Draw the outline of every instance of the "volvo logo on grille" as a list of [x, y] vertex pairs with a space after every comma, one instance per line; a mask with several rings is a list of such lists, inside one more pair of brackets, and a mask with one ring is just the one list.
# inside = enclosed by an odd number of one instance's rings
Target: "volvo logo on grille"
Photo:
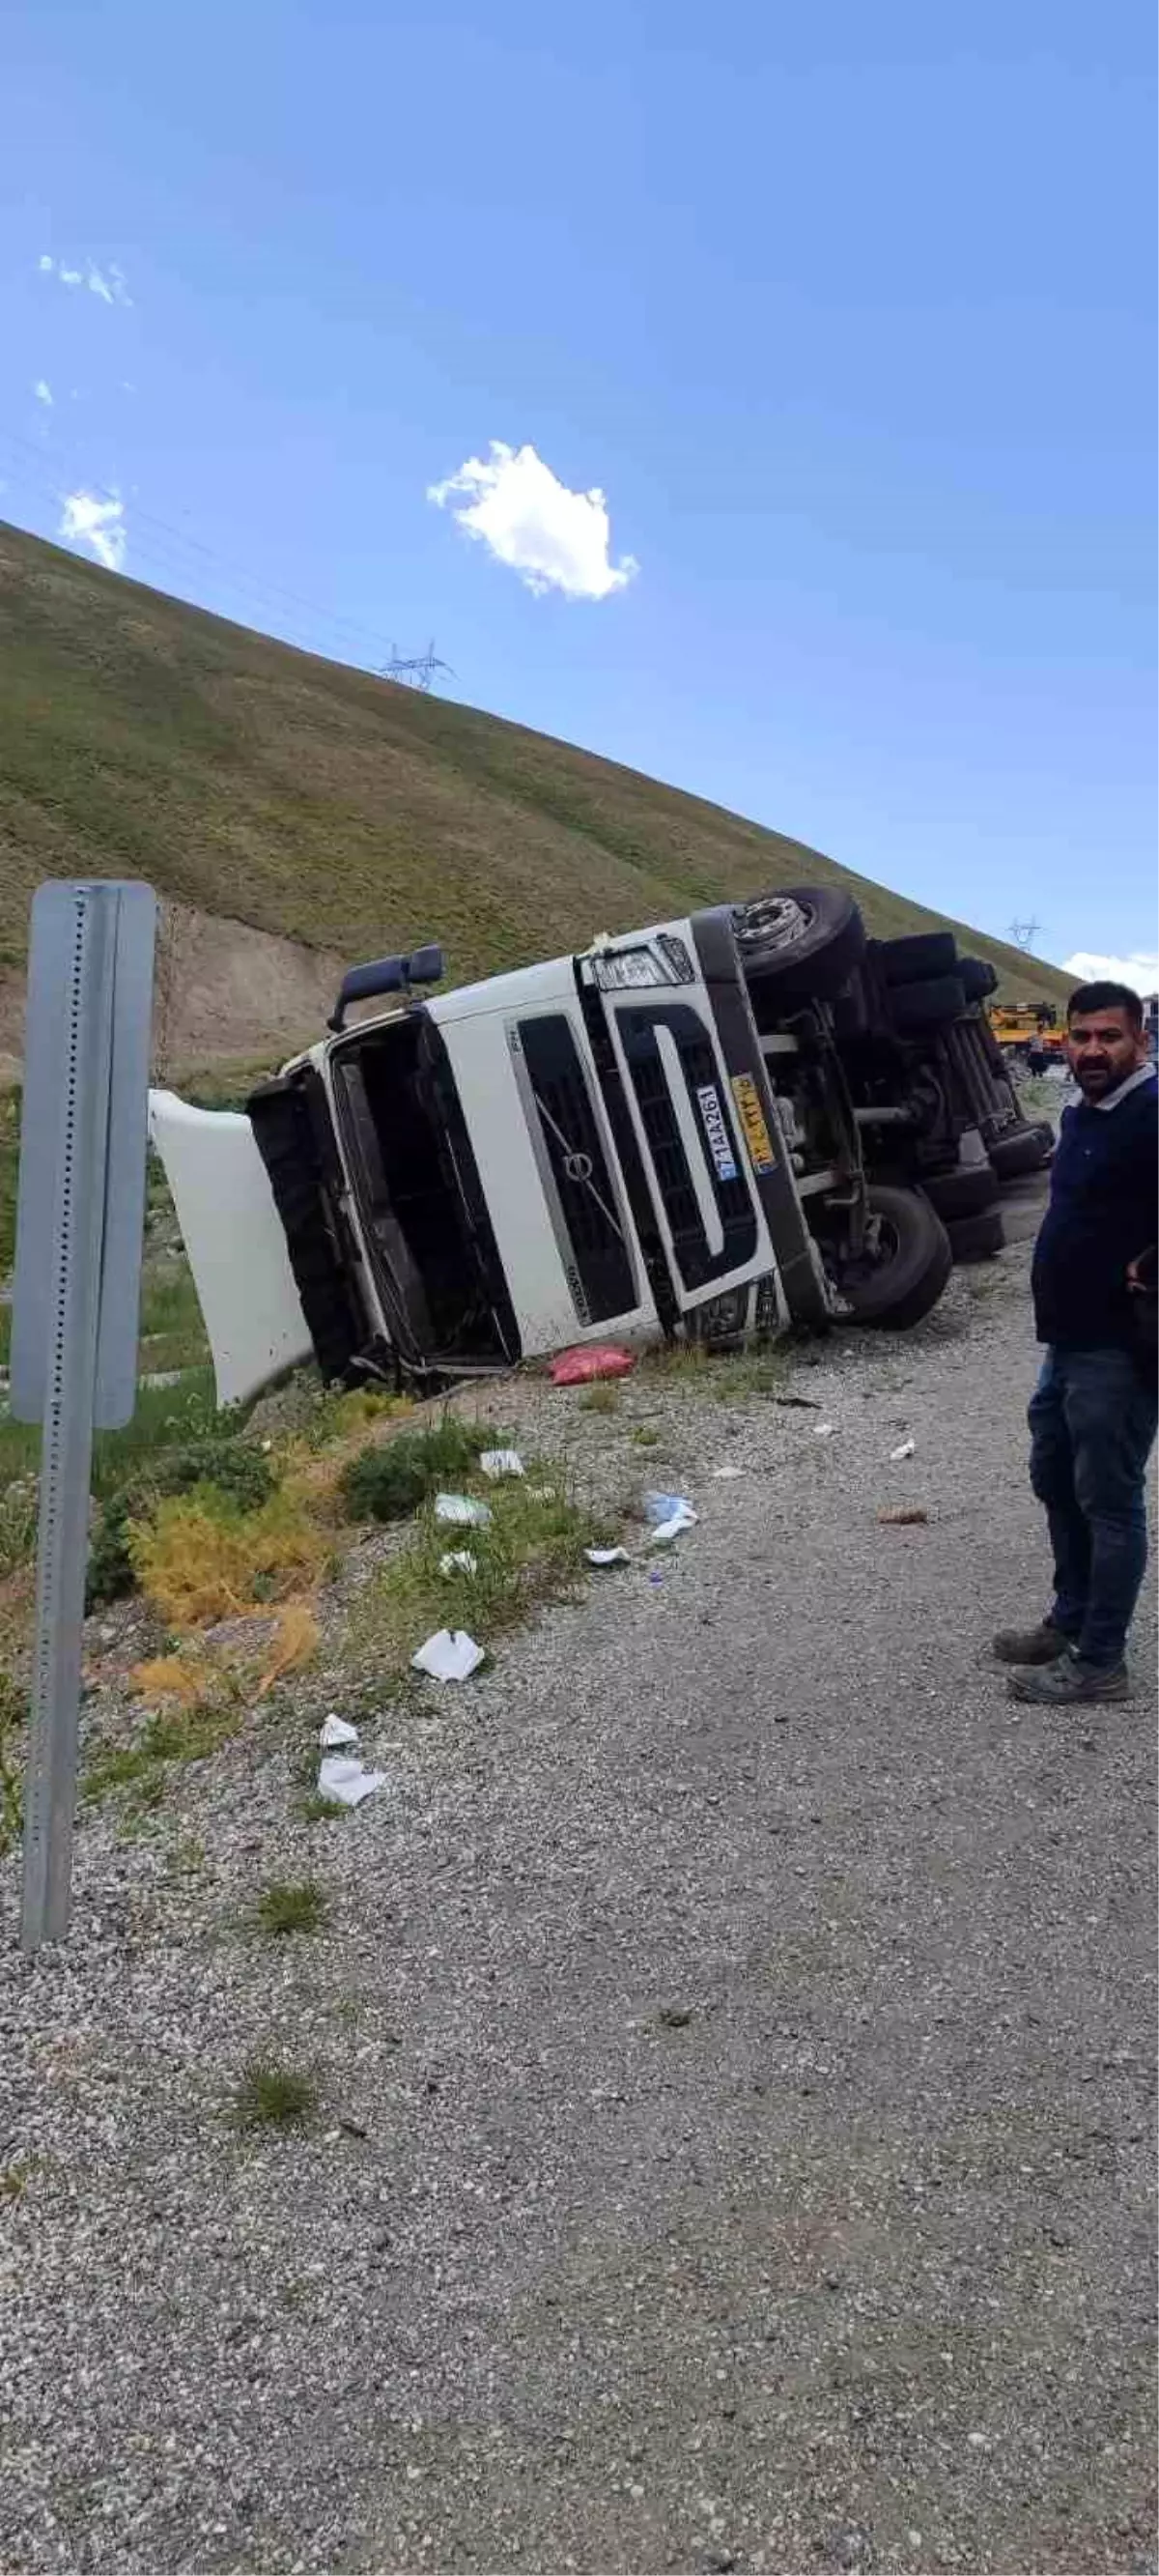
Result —
[[582, 1183], [590, 1180], [593, 1172], [593, 1164], [591, 1156], [582, 1150], [569, 1149], [563, 1159], [563, 1168], [568, 1178], [573, 1181]]

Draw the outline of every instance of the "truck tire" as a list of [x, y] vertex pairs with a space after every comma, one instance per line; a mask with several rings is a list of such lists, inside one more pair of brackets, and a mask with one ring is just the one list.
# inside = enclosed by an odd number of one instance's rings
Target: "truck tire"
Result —
[[891, 989], [889, 996], [889, 1008], [892, 1025], [900, 1033], [908, 1033], [943, 1025], [961, 1017], [967, 1008], [966, 995], [961, 981], [956, 974], [901, 985]]
[[959, 959], [956, 971], [965, 991], [968, 1002], [981, 1002], [996, 990], [999, 979], [997, 971], [988, 961], [970, 957]]
[[1054, 1131], [1046, 1122], [1025, 1122], [997, 1137], [988, 1146], [990, 1160], [1000, 1183], [1012, 1181], [1043, 1168], [1051, 1158], [1054, 1146]]
[[927, 1199], [911, 1189], [874, 1184], [867, 1193], [870, 1212], [880, 1220], [880, 1258], [843, 1273], [839, 1286], [853, 1323], [891, 1330], [908, 1328], [929, 1313], [940, 1298], [952, 1270], [952, 1254], [945, 1226]]
[[733, 929], [747, 982], [768, 1003], [774, 999], [778, 1011], [795, 1004], [832, 1000], [843, 990], [867, 945], [863, 918], [855, 901], [839, 888], [796, 888], [775, 891], [733, 908]]
[[988, 1159], [983, 1163], [956, 1167], [948, 1171], [928, 1177], [923, 1185], [932, 1205], [952, 1234], [954, 1223], [978, 1217], [995, 1207], [999, 1197], [999, 1181], [992, 1165]]
[[951, 932], [904, 936], [879, 943], [877, 953], [885, 984], [892, 987], [921, 982], [957, 973], [958, 959], [956, 939]]
[[984, 1212], [947, 1222], [947, 1230], [955, 1265], [965, 1265], [995, 1257], [1005, 1246], [1005, 1232], [1000, 1210], [996, 1207]]

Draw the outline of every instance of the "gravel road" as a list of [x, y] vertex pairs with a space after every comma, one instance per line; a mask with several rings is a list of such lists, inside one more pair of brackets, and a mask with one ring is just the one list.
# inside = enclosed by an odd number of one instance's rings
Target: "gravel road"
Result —
[[[1033, 1371], [1023, 1245], [989, 1271], [955, 1278], [942, 1310], [911, 1337], [834, 1343], [790, 1382], [822, 1410], [633, 1387], [615, 1418], [538, 1391], [519, 1431], [692, 1496], [702, 1517], [654, 1583], [636, 1562], [509, 1647], [482, 1679], [382, 1728], [388, 1791], [341, 1825], [294, 1823], [285, 1757], [243, 1740], [177, 1784], [175, 1810], [130, 1842], [103, 1815], [80, 1838], [74, 1939], [31, 1968], [14, 1953], [16, 1871], [3, 1878], [0, 2567], [6, 2576], [275, 2576], [432, 2571], [752, 2571], [967, 2569], [1002, 2576], [1152, 2571], [1152, 1665], [1140, 1655], [1138, 1702], [1077, 1720], [1010, 1706], [985, 1649], [990, 1628], [1042, 1605], [1043, 1545], [1024, 1475], [1023, 1410]], [[308, 2135], [240, 2137], [226, 2115], [240, 2066], [254, 2050], [277, 2051], [316, 2074], [322, 2111]], [[244, 1921], [256, 1885], [315, 1870], [332, 1907], [324, 1934], [260, 1942]], [[881, 1526], [881, 1508], [922, 1505], [928, 1526]]]

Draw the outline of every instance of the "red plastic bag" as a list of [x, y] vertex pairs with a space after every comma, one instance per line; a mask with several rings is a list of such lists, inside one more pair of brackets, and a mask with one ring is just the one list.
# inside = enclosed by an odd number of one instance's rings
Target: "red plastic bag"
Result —
[[624, 1347], [612, 1345], [592, 1345], [573, 1349], [558, 1356], [550, 1365], [551, 1382], [557, 1386], [570, 1386], [587, 1384], [599, 1379], [616, 1378], [627, 1375], [635, 1367], [635, 1355]]

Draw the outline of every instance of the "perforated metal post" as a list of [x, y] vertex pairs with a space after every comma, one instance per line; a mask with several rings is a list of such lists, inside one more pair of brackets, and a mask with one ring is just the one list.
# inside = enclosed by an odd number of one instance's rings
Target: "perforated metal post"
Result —
[[[123, 1422], [132, 1410], [143, 1204], [147, 1063], [155, 900], [148, 888], [77, 884], [42, 887], [34, 903], [13, 1318], [11, 1396], [14, 1416], [43, 1422], [36, 1617], [25, 1813], [22, 1936], [26, 1950], [63, 1937], [69, 1919], [93, 1417]], [[110, 1100], [118, 1103], [119, 1133], [110, 1126]]]

